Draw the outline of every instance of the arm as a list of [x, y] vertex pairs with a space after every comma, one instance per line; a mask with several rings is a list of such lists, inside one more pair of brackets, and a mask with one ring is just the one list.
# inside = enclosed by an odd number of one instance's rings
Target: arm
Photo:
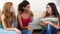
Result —
[[46, 12], [47, 11], [43, 12], [41, 17], [43, 18], [46, 17]]
[[33, 18], [34, 16], [32, 12], [30, 12], [31, 23], [33, 20]]
[[15, 31], [20, 34], [21, 33], [20, 30], [19, 30], [16, 28], [10, 28], [6, 27], [6, 25], [4, 21], [5, 18], [3, 14], [1, 17], [2, 23], [4, 30], [6, 30], [11, 31], [9, 30], [14, 31]]
[[21, 19], [21, 14], [18, 14], [18, 18], [17, 16], [19, 23], [18, 21], [19, 25], [19, 27], [20, 25], [22, 29], [27, 28], [23, 26]]
[[41, 21], [40, 24], [40, 26], [44, 26], [47, 25], [47, 24]]
[[6, 27], [6, 25], [4, 21], [5, 18], [4, 13], [1, 17], [3, 28], [6, 30], [14, 30], [18, 28], [10, 28]]
[[[44, 18], [46, 16], [46, 12], [47, 11], [43, 12], [41, 17]], [[47, 24], [41, 21], [40, 24], [40, 26], [43, 26]]]
[[50, 21], [48, 21], [48, 25], [49, 24], [57, 29], [59, 29], [59, 20], [57, 24], [55, 24]]

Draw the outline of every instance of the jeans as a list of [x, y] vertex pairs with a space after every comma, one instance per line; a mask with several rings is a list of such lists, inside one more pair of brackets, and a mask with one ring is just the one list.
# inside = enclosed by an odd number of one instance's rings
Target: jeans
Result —
[[46, 30], [44, 30], [41, 32], [39, 33], [42, 34], [57, 34], [57, 29], [55, 28], [49, 24], [48, 23]]
[[22, 34], [32, 34], [32, 32], [28, 30], [21, 30]]

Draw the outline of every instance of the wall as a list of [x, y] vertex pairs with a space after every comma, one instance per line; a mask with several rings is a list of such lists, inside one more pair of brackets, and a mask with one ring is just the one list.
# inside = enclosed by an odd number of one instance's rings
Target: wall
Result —
[[[47, 3], [52, 2], [54, 2], [57, 6], [59, 10], [60, 6], [59, 8], [55, 0], [27, 0], [29, 1], [31, 6], [31, 10], [35, 13], [40, 13], [44, 11], [45, 11], [45, 10]], [[17, 12], [17, 8], [19, 3], [24, 0], [0, 0], [0, 7], [1, 11], [5, 2], [13, 2], [14, 6], [15, 12]]]

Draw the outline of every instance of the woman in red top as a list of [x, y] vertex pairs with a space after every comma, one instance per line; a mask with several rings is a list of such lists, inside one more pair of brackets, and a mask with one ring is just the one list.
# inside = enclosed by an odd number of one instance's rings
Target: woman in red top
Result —
[[[26, 31], [26, 29], [31, 32], [33, 32], [33, 30], [29, 25], [28, 27], [29, 23], [33, 20], [33, 14], [30, 10], [30, 5], [28, 1], [25, 1], [21, 2], [18, 6], [18, 17], [17, 15], [18, 21], [18, 27], [16, 28], [21, 29], [25, 29]], [[24, 32], [24, 34], [25, 34], [25, 33]]]

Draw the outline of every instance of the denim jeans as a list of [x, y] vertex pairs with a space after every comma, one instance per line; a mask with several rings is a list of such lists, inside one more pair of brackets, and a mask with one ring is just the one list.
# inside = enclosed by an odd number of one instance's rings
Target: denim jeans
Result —
[[57, 34], [57, 29], [55, 28], [49, 24], [48, 23], [46, 30], [44, 30], [41, 32], [39, 33], [42, 34]]
[[32, 34], [32, 32], [28, 30], [21, 30], [22, 34]]

